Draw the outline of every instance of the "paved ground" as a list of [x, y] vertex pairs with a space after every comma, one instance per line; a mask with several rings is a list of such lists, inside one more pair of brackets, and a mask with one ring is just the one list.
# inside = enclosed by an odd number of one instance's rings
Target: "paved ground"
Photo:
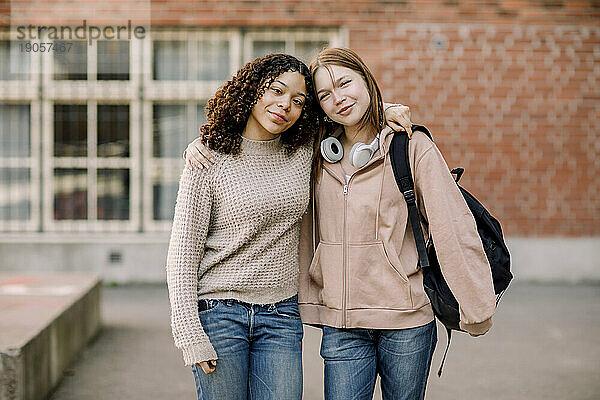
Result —
[[[441, 330], [426, 399], [487, 400], [521, 400], [525, 399], [566, 400], [600, 399], [600, 286], [543, 286], [514, 284], [503, 298], [492, 331], [483, 337], [475, 339], [463, 334], [454, 335], [442, 378], [435, 376], [445, 344], [445, 334]], [[183, 365], [179, 351], [174, 348], [170, 334], [167, 293], [164, 287], [152, 286], [105, 288], [103, 295], [103, 330], [94, 342], [90, 344], [72, 368], [68, 370], [62, 383], [50, 398], [54, 400], [141, 399], [195, 399], [192, 373]], [[320, 331], [306, 326], [304, 361], [305, 385], [304, 398], [308, 400], [322, 400], [322, 363], [318, 354]], [[376, 392], [375, 399], [381, 399], [380, 394]]]

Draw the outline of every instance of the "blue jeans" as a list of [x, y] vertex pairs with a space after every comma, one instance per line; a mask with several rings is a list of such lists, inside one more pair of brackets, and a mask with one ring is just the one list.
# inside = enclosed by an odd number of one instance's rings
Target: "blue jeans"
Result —
[[303, 328], [297, 304], [297, 295], [281, 302], [264, 306], [245, 303], [234, 300], [200, 300], [207, 309], [198, 312], [202, 325], [218, 355], [215, 372], [206, 375], [200, 367], [192, 366], [199, 400], [300, 400], [302, 396], [302, 348]]
[[437, 337], [435, 321], [426, 325], [414, 328], [393, 330], [363, 329], [341, 329], [324, 326], [321, 347], [321, 355], [324, 359], [325, 369], [324, 383], [326, 400], [372, 400], [377, 374], [381, 377], [382, 396], [384, 400], [409, 400], [424, 399], [427, 380]]

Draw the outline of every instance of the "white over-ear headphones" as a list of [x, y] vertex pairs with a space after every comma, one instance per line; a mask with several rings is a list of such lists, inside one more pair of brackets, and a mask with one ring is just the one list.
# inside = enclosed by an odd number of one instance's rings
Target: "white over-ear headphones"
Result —
[[333, 135], [326, 138], [322, 141], [320, 147], [321, 153], [323, 157], [327, 162], [331, 163], [335, 163], [339, 161], [343, 158], [343, 147], [341, 143], [338, 138], [342, 131], [342, 129], [337, 129], [333, 134]]
[[[349, 156], [351, 165], [357, 168], [361, 168], [369, 162], [379, 147], [379, 135], [378, 135], [369, 145], [361, 142], [355, 143], [352, 148]], [[330, 163], [335, 163], [340, 161], [343, 157], [343, 146], [337, 137], [341, 133], [341, 129], [332, 136], [328, 137], [322, 141], [320, 147], [323, 158]]]

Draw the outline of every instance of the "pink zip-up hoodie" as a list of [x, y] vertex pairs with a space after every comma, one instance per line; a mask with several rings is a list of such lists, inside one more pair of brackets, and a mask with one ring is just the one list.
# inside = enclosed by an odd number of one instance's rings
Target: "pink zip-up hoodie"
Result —
[[[433, 321], [433, 311], [424, 290], [413, 233], [409, 223], [406, 203], [396, 184], [388, 153], [393, 135], [392, 129], [386, 128], [381, 135], [380, 148], [368, 164], [351, 174], [348, 183], [341, 165], [324, 162], [319, 181], [314, 184], [311, 205], [301, 224], [299, 302], [303, 323], [346, 328], [399, 329], [421, 326]], [[490, 329], [495, 308], [495, 299], [490, 267], [477, 231], [475, 221], [440, 152], [433, 142], [421, 132], [415, 132], [409, 143], [409, 157], [419, 208], [423, 217], [423, 230], [426, 237], [431, 234], [444, 277], [460, 305], [460, 327], [471, 334], [482, 334]]]

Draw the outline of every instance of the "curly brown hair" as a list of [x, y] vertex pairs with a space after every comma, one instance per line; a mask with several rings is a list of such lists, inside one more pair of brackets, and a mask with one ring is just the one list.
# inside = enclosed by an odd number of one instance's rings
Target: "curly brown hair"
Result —
[[205, 110], [208, 122], [200, 127], [202, 142], [209, 148], [225, 154], [239, 154], [241, 150], [242, 134], [253, 107], [275, 79], [285, 72], [299, 72], [305, 79], [307, 97], [300, 116], [294, 125], [281, 134], [281, 142], [285, 149], [291, 153], [299, 147], [309, 142], [316, 134], [319, 126], [318, 117], [318, 106], [315, 100], [312, 81], [308, 67], [301, 61], [291, 55], [283, 54], [271, 54], [252, 61], [244, 65], [233, 78], [224, 84], [207, 103]]

